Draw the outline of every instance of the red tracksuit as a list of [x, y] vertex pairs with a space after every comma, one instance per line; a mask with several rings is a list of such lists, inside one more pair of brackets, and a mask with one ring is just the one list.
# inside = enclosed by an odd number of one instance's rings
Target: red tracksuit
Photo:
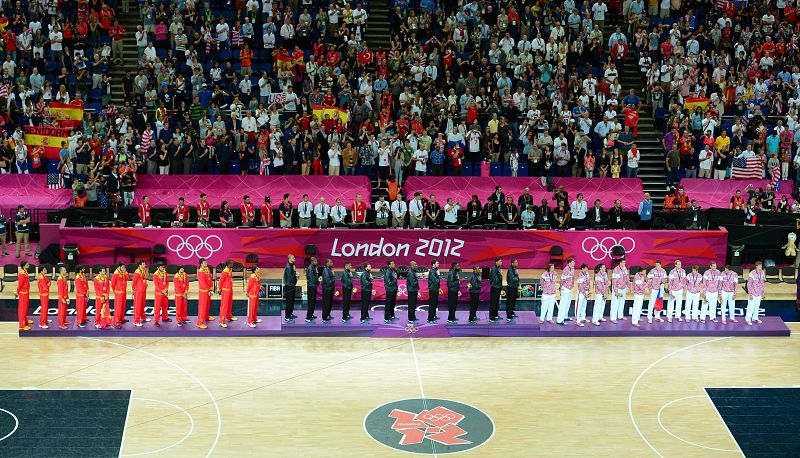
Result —
[[89, 290], [88, 280], [86, 274], [78, 273], [75, 279], [76, 302], [77, 316], [77, 324], [80, 325], [87, 322], [86, 312], [88, 303], [88, 288]]
[[168, 312], [168, 296], [169, 280], [166, 272], [156, 271], [153, 276], [153, 281], [155, 289], [154, 306], [154, 320], [156, 324], [161, 319], [165, 320], [169, 319]]
[[104, 328], [113, 324], [109, 304], [109, 300], [110, 286], [107, 275], [97, 275], [93, 281], [96, 296], [95, 303], [96, 308], [95, 315], [95, 324], [97, 328]]
[[187, 321], [187, 306], [188, 298], [187, 298], [189, 286], [188, 276], [184, 273], [177, 273], [174, 278], [175, 301], [176, 313], [176, 319], [177, 323], [182, 323], [183, 321]]
[[37, 275], [37, 283], [40, 299], [41, 308], [40, 319], [40, 326], [44, 326], [48, 324], [48, 311], [50, 286], [51, 282], [49, 278], [42, 274]]
[[226, 323], [228, 321], [232, 318], [232, 301], [233, 297], [232, 284], [232, 279], [231, 270], [226, 267], [220, 275], [219, 283], [219, 287], [221, 295], [220, 306], [220, 324]]
[[27, 271], [20, 268], [18, 274], [17, 288], [16, 292], [18, 296], [18, 307], [19, 329], [29, 329], [29, 324], [33, 322], [28, 319], [30, 295], [30, 282]]
[[253, 273], [248, 282], [246, 291], [248, 298], [248, 314], [247, 323], [251, 324], [255, 324], [257, 320], [257, 312], [260, 288], [260, 278], [257, 273]]
[[213, 287], [213, 281], [209, 268], [201, 268], [198, 272], [198, 284], [199, 288], [198, 303], [198, 315], [197, 326], [205, 326], [205, 322], [213, 320], [209, 317], [210, 307], [210, 292]]
[[57, 280], [58, 298], [58, 323], [59, 327], [64, 327], [68, 326], [67, 315], [67, 308], [69, 304], [69, 282], [66, 275], [59, 275]]
[[140, 268], [138, 268], [133, 275], [133, 280], [132, 284], [134, 296], [134, 323], [137, 324], [146, 321], [145, 305], [146, 303], [147, 277], [147, 271]]
[[113, 275], [111, 281], [111, 287], [114, 293], [114, 325], [117, 326], [121, 325], [125, 320], [127, 297], [127, 283], [130, 278], [130, 274], [126, 272], [123, 274], [121, 270], [118, 269]]

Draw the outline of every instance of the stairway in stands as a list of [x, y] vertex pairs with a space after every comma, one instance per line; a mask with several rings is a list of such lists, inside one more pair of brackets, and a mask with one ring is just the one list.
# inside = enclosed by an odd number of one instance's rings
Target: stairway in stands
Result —
[[390, 0], [372, 0], [370, 3], [370, 9], [368, 13], [368, 21], [365, 39], [370, 50], [384, 50], [388, 51], [390, 47], [390, 29], [389, 25], [390, 5]]
[[[126, 33], [123, 39], [123, 65], [116, 64], [112, 61], [110, 68], [110, 74], [112, 81], [112, 92], [111, 103], [120, 108], [124, 104], [123, 81], [126, 71], [130, 71], [135, 74], [138, 67], [138, 60], [135, 36], [137, 25], [142, 25], [142, 19], [139, 10], [139, 4], [134, 0], [121, 0], [117, 9], [117, 16], [120, 23], [125, 29]], [[127, 2], [129, 9], [128, 13], [123, 12], [122, 2]]]
[[[652, 110], [641, 110], [636, 144], [641, 154], [639, 165], [638, 177], [642, 180], [644, 191], [650, 193], [656, 206], [662, 206], [666, 192], [666, 175], [663, 148], [660, 142], [664, 134], [655, 127]], [[638, 64], [638, 58], [629, 53], [625, 61], [623, 69], [618, 69], [621, 73], [620, 83], [622, 87], [622, 94], [620, 99], [627, 95], [630, 88], [634, 89], [636, 94], [645, 102], [645, 86], [642, 80]], [[607, 45], [607, 40], [614, 32], [617, 25], [621, 25], [624, 32], [627, 28], [623, 20], [613, 16], [610, 21], [606, 21], [604, 31], [604, 40]], [[627, 37], [630, 44], [634, 37]]]

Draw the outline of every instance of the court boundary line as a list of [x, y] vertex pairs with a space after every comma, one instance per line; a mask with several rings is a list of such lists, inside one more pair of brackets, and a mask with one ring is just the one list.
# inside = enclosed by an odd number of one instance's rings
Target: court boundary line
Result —
[[206, 385], [190, 372], [179, 365], [162, 357], [138, 348], [127, 346], [127, 345], [92, 337], [80, 336], [78, 337], [80, 338], [109, 344], [138, 351], [168, 364], [181, 371], [195, 381], [207, 394], [212, 401], [214, 406], [217, 418], [217, 430], [214, 441], [206, 455], [207, 458], [211, 456], [219, 441], [221, 434], [222, 422], [220, 410], [218, 403]]
[[189, 432], [185, 434], [183, 438], [171, 445], [152, 451], [121, 455], [120, 456], [126, 457], [141, 456], [159, 453], [175, 447], [186, 441], [193, 433], [195, 429], [195, 422], [193, 416], [187, 411], [181, 407], [166, 401], [148, 398], [135, 398], [131, 397], [131, 400], [135, 399], [143, 401], [149, 401], [159, 403], [173, 407], [186, 414], [190, 421], [190, 427]]
[[4, 436], [5, 437], [0, 438], [0, 442], [4, 441], [10, 437], [18, 430], [20, 422], [19, 421], [18, 417], [13, 413], [5, 409], [1, 408], [0, 407], [0, 411], [7, 413], [14, 419], [15, 423], [15, 425], [11, 432]]
[[[703, 391], [706, 396], [713, 407], [719, 418], [725, 427], [731, 438], [736, 445], [739, 452], [744, 457], [746, 457], [740, 446], [730, 430], [727, 424], [724, 420], [716, 406], [708, 393], [707, 388], [715, 388], [717, 387], [704, 387]], [[727, 387], [730, 388], [755, 388], [753, 387]], [[786, 388], [784, 387], [758, 387], [761, 388]], [[723, 387], [718, 387], [719, 388]]]
[[123, 427], [122, 437], [120, 442], [120, 446], [118, 454], [118, 458], [122, 458], [122, 451], [124, 447], [124, 444], [129, 417], [133, 399], [133, 390], [129, 388], [129, 397], [128, 404], [126, 410], [126, 416], [125, 421]]
[[709, 450], [724, 452], [740, 452], [740, 449], [725, 449], [707, 446], [686, 440], [677, 435], [664, 426], [661, 419], [662, 413], [665, 409], [671, 405], [688, 399], [707, 398], [707, 396], [701, 395], [692, 395], [670, 401], [662, 406], [657, 414], [657, 418], [660, 428], [671, 436], [680, 441], [690, 445]]
[[640, 437], [657, 456], [664, 458], [664, 457], [651, 443], [642, 432], [637, 423], [633, 411], [632, 401], [634, 392], [640, 381], [650, 370], [661, 362], [680, 352], [702, 345], [710, 343], [733, 338], [732, 336], [727, 336], [694, 343], [691, 345], [677, 349], [658, 359], [642, 371], [631, 386], [628, 397], [628, 410], [630, 419], [637, 433]]
[[[422, 400], [424, 410], [428, 410], [427, 399], [425, 395], [419, 364], [414, 342], [413, 334], [409, 335], [410, 343], [417, 376]], [[436, 442], [431, 440], [432, 451], [434, 458], [437, 458], [438, 456], [436, 449]]]

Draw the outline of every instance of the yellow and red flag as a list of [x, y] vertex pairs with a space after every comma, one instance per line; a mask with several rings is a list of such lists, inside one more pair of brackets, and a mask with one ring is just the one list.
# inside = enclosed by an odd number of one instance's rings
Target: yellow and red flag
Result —
[[312, 105], [313, 113], [320, 121], [324, 121], [326, 119], [341, 120], [343, 124], [347, 124], [349, 117], [349, 111], [337, 107], [329, 106], [316, 105]]
[[707, 110], [710, 99], [697, 97], [695, 98], [684, 98], [684, 108], [689, 110], [690, 113], [693, 113], [697, 107], [700, 107], [703, 112]]
[[51, 127], [34, 126], [24, 125], [24, 140], [28, 150], [28, 154], [31, 155], [34, 149], [40, 147], [44, 150], [44, 156], [48, 159], [59, 160], [59, 153], [62, 148], [62, 142], [68, 142], [69, 129], [65, 128]]
[[84, 113], [84, 107], [83, 102], [78, 101], [74, 101], [68, 104], [57, 102], [51, 102], [49, 106], [51, 115], [56, 119], [60, 126], [70, 128], [81, 127], [83, 123]]

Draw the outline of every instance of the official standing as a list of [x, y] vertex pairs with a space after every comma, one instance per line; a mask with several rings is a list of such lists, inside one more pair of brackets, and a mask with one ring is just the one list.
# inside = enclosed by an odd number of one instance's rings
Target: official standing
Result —
[[557, 324], [561, 325], [565, 325], [564, 321], [568, 317], [572, 296], [572, 292], [574, 285], [574, 275], [575, 277], [574, 267], [575, 261], [571, 258], [567, 260], [567, 265], [562, 270], [560, 282], [561, 287], [560, 294], [560, 301], [558, 305]]
[[460, 284], [460, 276], [459, 278], [460, 267], [457, 262], [452, 264], [447, 277], [448, 299], [448, 323], [454, 324], [458, 322], [456, 315]]
[[419, 278], [416, 271], [417, 267], [417, 263], [411, 260], [406, 282], [407, 283], [408, 303], [408, 323], [413, 323], [418, 322], [416, 315], [416, 310], [419, 292]]
[[283, 278], [283, 285], [285, 301], [285, 321], [290, 322], [296, 318], [293, 312], [294, 308], [297, 279], [297, 273], [295, 269], [295, 255], [289, 254], [287, 258], [287, 263], [284, 269]]
[[692, 319], [696, 322], [699, 322], [700, 311], [699, 310], [699, 304], [701, 289], [703, 281], [703, 276], [699, 272], [698, 266], [692, 266], [692, 272], [686, 276], [686, 309], [685, 314], [688, 321]]
[[322, 271], [322, 293], [323, 305], [322, 318], [324, 323], [330, 322], [332, 318], [330, 314], [332, 309], [333, 298], [335, 291], [335, 275], [333, 271], [333, 260], [328, 259], [325, 266]]
[[220, 303], [220, 321], [219, 326], [226, 329], [228, 326], [227, 321], [236, 321], [239, 319], [232, 315], [233, 288], [232, 275], [232, 261], [227, 260], [219, 279]]
[[17, 213], [14, 216], [15, 227], [16, 247], [15, 252], [16, 258], [20, 258], [21, 250], [24, 244], [25, 255], [31, 256], [29, 242], [30, 224], [31, 220], [29, 211], [28, 213], [23, 205], [19, 205]]
[[752, 325], [753, 321], [760, 324], [762, 320], [758, 319], [759, 308], [764, 294], [765, 276], [761, 261], [757, 261], [754, 269], [749, 272], [747, 283], [748, 301], [745, 320], [748, 326]]
[[114, 293], [114, 327], [118, 329], [124, 323], [128, 321], [125, 317], [126, 313], [128, 279], [130, 279], [130, 274], [128, 273], [124, 264], [119, 264], [111, 278], [110, 286]]
[[113, 324], [109, 303], [109, 296], [111, 289], [107, 274], [105, 268], [101, 268], [99, 273], [93, 278], [93, 283], [95, 294], [95, 327], [98, 329], [103, 329]]
[[373, 319], [369, 315], [369, 304], [372, 296], [373, 284], [373, 277], [371, 271], [371, 264], [366, 264], [363, 271], [360, 276], [361, 296], [361, 315], [360, 319], [361, 323], [365, 323]]
[[250, 269], [251, 274], [246, 287], [246, 292], [248, 299], [248, 310], [247, 325], [252, 328], [255, 328], [257, 323], [262, 322], [257, 316], [260, 288], [261, 288], [259, 275], [257, 266], [251, 266]]
[[154, 293], [154, 327], [160, 327], [160, 321], [169, 322], [173, 321], [169, 318], [168, 311], [168, 301], [169, 279], [164, 265], [160, 264], [153, 275]]
[[318, 271], [318, 262], [316, 257], [312, 257], [310, 264], [306, 267], [305, 271], [307, 283], [307, 310], [305, 322], [310, 323], [317, 318], [314, 314], [317, 299], [316, 296], [317, 288], [320, 282], [320, 279]]
[[197, 277], [199, 293], [198, 298], [198, 314], [197, 327], [201, 329], [207, 329], [206, 321], [213, 321], [215, 318], [210, 316], [210, 311], [211, 291], [213, 287], [213, 279], [206, 259], [201, 259]]
[[673, 316], [680, 322], [684, 321], [681, 317], [682, 304], [686, 280], [686, 275], [685, 271], [681, 266], [682, 264], [680, 260], [675, 260], [673, 269], [670, 272], [667, 279], [667, 287], [669, 294], [669, 298], [667, 306], [667, 319], [671, 324]]
[[24, 260], [19, 265], [17, 287], [15, 295], [18, 299], [18, 309], [19, 329], [26, 331], [30, 330], [30, 324], [33, 324], [33, 321], [28, 319], [30, 295], [30, 280], [28, 275], [29, 262]]
[[69, 325], [67, 318], [67, 311], [69, 304], [69, 291], [70, 287], [66, 267], [61, 266], [59, 270], [59, 275], [57, 279], [58, 305], [58, 324], [60, 329], [67, 329]]
[[313, 211], [313, 204], [309, 200], [308, 194], [303, 194], [302, 199], [298, 206], [298, 210], [299, 228], [309, 228], [311, 224], [311, 218]]
[[76, 302], [77, 316], [76, 323], [80, 328], [84, 328], [87, 322], [88, 322], [86, 314], [88, 302], [88, 294], [89, 286], [85, 267], [81, 266], [74, 280], [76, 296]]
[[515, 311], [515, 307], [519, 293], [520, 280], [518, 270], [518, 260], [512, 258], [511, 265], [507, 271], [506, 280], [507, 285], [506, 288], [506, 317], [507, 321], [510, 321], [517, 317]]
[[134, 272], [133, 277], [132, 285], [134, 297], [134, 325], [137, 327], [142, 327], [142, 322], [147, 322], [151, 321], [146, 316], [145, 310], [147, 286], [147, 279], [148, 273], [145, 261], [143, 260], [139, 262], [137, 270]]
[[49, 298], [51, 282], [49, 277], [47, 275], [47, 270], [46, 266], [42, 265], [37, 276], [37, 285], [40, 298], [40, 303], [41, 309], [39, 327], [43, 329], [48, 329], [51, 321], [48, 319], [49, 305]]
[[434, 259], [432, 262], [432, 266], [428, 273], [429, 306], [428, 315], [428, 323], [434, 323], [438, 320], [437, 311], [439, 296], [441, 276], [438, 269], [439, 267], [439, 261]]
[[395, 314], [396, 298], [398, 290], [398, 278], [394, 260], [390, 260], [387, 265], [383, 273], [383, 277], [385, 288], [386, 299], [384, 311], [384, 322], [389, 323], [396, 319]]
[[540, 312], [541, 314], [539, 322], [541, 324], [547, 321], [553, 324], [553, 312], [556, 300], [557, 284], [557, 275], [555, 271], [554, 264], [550, 263], [540, 277], [540, 285], [542, 289], [541, 308]]
[[183, 266], [179, 266], [178, 271], [175, 275], [173, 281], [175, 297], [176, 321], [177, 326], [182, 327], [183, 324], [189, 321], [187, 316], [188, 310], [188, 294], [189, 284], [188, 277]]
[[624, 320], [625, 305], [627, 289], [630, 287], [629, 271], [626, 265], [626, 260], [622, 259], [619, 264], [614, 269], [612, 273], [612, 294], [610, 316], [611, 323], [615, 323], [619, 320]]
[[477, 265], [473, 267], [473, 271], [471, 277], [470, 275], [469, 284], [470, 303], [469, 310], [469, 323], [475, 323], [479, 321], [477, 317], [477, 309], [479, 304], [480, 294], [482, 283], [481, 267]]
[[490, 322], [495, 322], [499, 317], [499, 305], [501, 294], [503, 281], [502, 280], [502, 258], [495, 258], [495, 264], [490, 272], [490, 290], [489, 313], [489, 318]]
[[152, 218], [151, 213], [152, 206], [149, 202], [149, 196], [144, 196], [140, 205], [139, 204], [138, 213], [139, 219], [143, 227], [147, 227], [151, 225]]
[[347, 323], [351, 318], [350, 311], [353, 289], [352, 263], [350, 262], [345, 262], [341, 278], [342, 290], [342, 319], [343, 323]]

